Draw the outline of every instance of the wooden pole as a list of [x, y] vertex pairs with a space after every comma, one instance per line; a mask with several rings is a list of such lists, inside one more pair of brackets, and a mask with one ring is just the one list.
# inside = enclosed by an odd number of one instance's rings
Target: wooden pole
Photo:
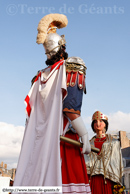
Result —
[[[66, 137], [62, 136], [60, 136], [60, 140], [74, 145], [82, 148], [83, 147], [83, 143], [80, 142]], [[91, 147], [91, 151], [98, 153], [100, 152], [100, 149], [96, 148], [92, 146]]]

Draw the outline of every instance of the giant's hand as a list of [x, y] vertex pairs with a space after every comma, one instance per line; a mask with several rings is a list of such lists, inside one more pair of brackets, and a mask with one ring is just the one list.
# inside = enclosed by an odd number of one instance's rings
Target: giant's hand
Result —
[[89, 154], [91, 152], [91, 148], [88, 136], [88, 133], [84, 123], [81, 117], [81, 116], [77, 118], [72, 121], [71, 122], [71, 123], [73, 127], [81, 138], [81, 139], [83, 143], [83, 148], [82, 153], [85, 154], [83, 153]]
[[81, 137], [81, 139], [83, 143], [83, 148], [82, 153], [85, 154], [89, 154], [91, 152], [91, 148], [88, 136], [88, 133], [87, 133]]

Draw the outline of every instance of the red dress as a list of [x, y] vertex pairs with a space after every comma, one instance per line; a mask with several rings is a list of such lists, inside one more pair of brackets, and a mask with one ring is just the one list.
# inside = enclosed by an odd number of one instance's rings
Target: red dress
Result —
[[[65, 142], [61, 142], [61, 149], [62, 167], [62, 189], [63, 193], [71, 193], [75, 194], [78, 193], [91, 194], [89, 182], [87, 172], [83, 154], [81, 154], [81, 148], [75, 146]], [[65, 134], [65, 137], [67, 137], [78, 141], [79, 137], [77, 133], [72, 133], [74, 132], [70, 131]]]
[[[95, 175], [91, 177], [90, 181], [90, 185], [92, 193], [93, 194], [113, 194], [112, 189], [112, 188], [114, 184], [114, 182], [108, 179], [105, 179], [104, 181], [104, 176], [100, 174], [99, 175]], [[102, 146], [105, 141], [106, 137], [102, 137], [104, 138], [96, 138], [94, 142], [95, 146], [96, 147], [100, 149], [101, 151]], [[106, 185], [105, 183], [106, 180]]]

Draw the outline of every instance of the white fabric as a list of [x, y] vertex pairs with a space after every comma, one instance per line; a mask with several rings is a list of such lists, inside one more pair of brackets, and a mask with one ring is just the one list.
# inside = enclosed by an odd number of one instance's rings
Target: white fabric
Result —
[[72, 121], [71, 122], [72, 125], [74, 129], [75, 129], [79, 136], [82, 136], [86, 134], [87, 133], [88, 133], [85, 125], [83, 121], [81, 116], [77, 118]]
[[89, 141], [88, 133], [85, 125], [83, 121], [81, 116], [75, 119], [76, 120], [71, 121], [71, 123], [73, 127], [79, 135], [80, 136], [83, 143], [83, 148], [82, 153], [86, 153], [87, 154], [91, 152], [91, 147]]
[[32, 108], [31, 114], [27, 122], [23, 141], [17, 169], [14, 184], [14, 186], [62, 186], [61, 170], [60, 155], [60, 140], [59, 136], [62, 134], [63, 124], [62, 101], [62, 89], [67, 91], [66, 84], [66, 75], [65, 64], [62, 64], [58, 70], [54, 69], [50, 76], [47, 78], [47, 82], [45, 84], [41, 84], [41, 78], [45, 77], [46, 73], [43, 73], [41, 77], [39, 77], [38, 81], [34, 82], [31, 93], [29, 93], [30, 98], [31, 110]]
[[[94, 153], [96, 152], [92, 152], [88, 155], [83, 156], [85, 157], [87, 172], [89, 174], [92, 176], [101, 174], [104, 175], [105, 178], [109, 179], [114, 182], [121, 184], [121, 179], [123, 175], [123, 167], [121, 150], [120, 146], [120, 142], [116, 139], [115, 139], [109, 134], [107, 134], [107, 138], [105, 142], [103, 143], [102, 148], [100, 154]], [[95, 138], [94, 136], [90, 141], [92, 146], [95, 146], [94, 142]]]
[[89, 184], [80, 183], [80, 184], [71, 183], [69, 184], [64, 184], [62, 185], [62, 189], [63, 193], [71, 194], [71, 193], [75, 194], [80, 193], [91, 194], [91, 192]]
[[2, 193], [7, 194], [8, 194], [8, 192], [4, 192], [3, 193], [2, 188], [6, 188], [9, 187], [10, 183], [10, 177], [0, 177], [0, 194], [4, 194]]

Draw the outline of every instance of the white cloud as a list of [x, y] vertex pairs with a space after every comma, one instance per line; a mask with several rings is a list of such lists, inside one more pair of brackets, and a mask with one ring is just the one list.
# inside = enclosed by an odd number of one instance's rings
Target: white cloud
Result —
[[[24, 127], [22, 126], [14, 126], [14, 125], [1, 122], [0, 123], [0, 164], [2, 161], [8, 165], [8, 169], [15, 168], [17, 167], [17, 163], [20, 152], [22, 142], [24, 131]], [[108, 133], [116, 133], [120, 130], [122, 131], [126, 131], [129, 136], [130, 132], [130, 113], [124, 113], [120, 111], [119, 111], [115, 113], [111, 113], [108, 115], [109, 124]], [[84, 117], [83, 119], [88, 130], [89, 136], [89, 140], [93, 136], [95, 135], [92, 130], [91, 127], [91, 116], [87, 117]]]
[[110, 113], [112, 114], [108, 115], [109, 121], [109, 130], [125, 131], [128, 133], [130, 132], [130, 113], [124, 113], [120, 111], [119, 111], [115, 113]]
[[22, 139], [23, 139], [24, 127], [22, 126], [14, 126], [14, 125], [1, 122], [0, 123], [0, 156], [1, 160], [0, 162], [2, 162], [2, 161], [8, 165], [8, 169], [12, 168], [16, 168], [17, 164], [17, 162], [19, 155], [21, 147]]

